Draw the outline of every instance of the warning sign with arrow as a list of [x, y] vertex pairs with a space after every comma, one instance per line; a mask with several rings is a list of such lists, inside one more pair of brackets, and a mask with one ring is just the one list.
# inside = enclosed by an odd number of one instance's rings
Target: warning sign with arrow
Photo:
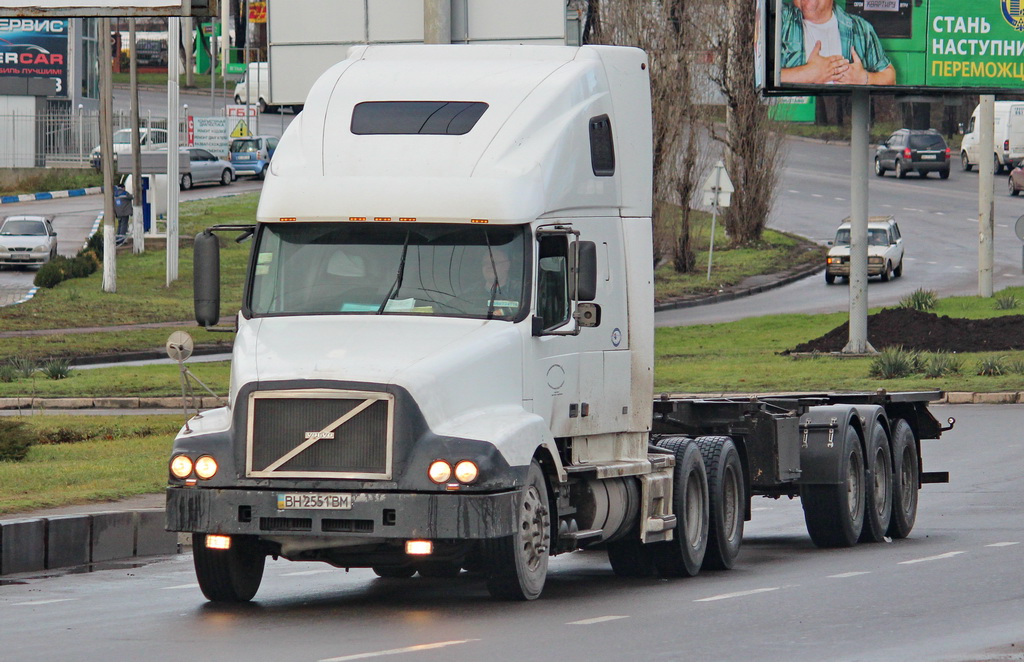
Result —
[[246, 121], [243, 119], [238, 121], [234, 128], [230, 133], [230, 138], [244, 138], [252, 136], [251, 132]]

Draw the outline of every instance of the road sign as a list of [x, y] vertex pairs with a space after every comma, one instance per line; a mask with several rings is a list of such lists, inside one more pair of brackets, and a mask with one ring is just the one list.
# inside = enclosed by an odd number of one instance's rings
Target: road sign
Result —
[[258, 115], [258, 106], [255, 104], [246, 105], [232, 104], [228, 104], [226, 107], [226, 117], [234, 117], [253, 118]]
[[230, 134], [230, 138], [243, 138], [250, 137], [252, 134], [245, 119], [240, 119]]
[[709, 176], [702, 188], [703, 195], [702, 199], [703, 205], [716, 208], [729, 206], [731, 201], [731, 195], [735, 190], [724, 164], [720, 159], [713, 167]]

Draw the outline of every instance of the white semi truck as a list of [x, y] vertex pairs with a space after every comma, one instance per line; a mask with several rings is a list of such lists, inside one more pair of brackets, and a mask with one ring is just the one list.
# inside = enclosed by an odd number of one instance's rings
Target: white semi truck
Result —
[[267, 556], [373, 569], [380, 577], [453, 576], [465, 570], [482, 573], [493, 597], [535, 599], [542, 593], [551, 554], [605, 548], [614, 573], [625, 576], [690, 576], [706, 567], [731, 568], [738, 554], [753, 495], [801, 497], [810, 538], [822, 547], [908, 536], [915, 522], [920, 484], [945, 480], [946, 475], [921, 471], [920, 442], [944, 431], [926, 407], [939, 393], [834, 394], [702, 399], [653, 397], [652, 155], [648, 63], [643, 51], [609, 46], [359, 46], [320, 78], [281, 141], [264, 186], [255, 225], [214, 227], [195, 237], [196, 321], [211, 328], [219, 318], [219, 231], [240, 231], [253, 241], [242, 310], [237, 314], [228, 405], [191, 420], [174, 440], [167, 493], [167, 529], [192, 533], [195, 567], [201, 590], [212, 601], [246, 601], [255, 596]]

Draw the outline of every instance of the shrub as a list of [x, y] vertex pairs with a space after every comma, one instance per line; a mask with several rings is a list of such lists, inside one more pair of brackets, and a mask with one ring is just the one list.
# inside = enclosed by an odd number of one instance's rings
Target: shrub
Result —
[[35, 362], [27, 357], [19, 356], [10, 359], [9, 365], [13, 368], [16, 373], [21, 376], [27, 378], [32, 376], [37, 369]]
[[989, 357], [980, 360], [977, 367], [977, 374], [980, 376], [1000, 376], [1006, 374], [1007, 370], [1005, 363], [1005, 357]]
[[24, 422], [4, 418], [0, 418], [0, 461], [21, 461], [27, 456], [28, 451], [34, 440], [31, 433], [25, 427]]
[[40, 432], [38, 443], [43, 444], [60, 444], [80, 442], [90, 440], [91, 436], [82, 430], [62, 427], [57, 428]]
[[78, 254], [82, 254], [91, 252], [98, 261], [102, 261], [103, 253], [103, 239], [102, 228], [89, 237], [85, 246]]
[[937, 295], [935, 291], [918, 288], [918, 289], [902, 298], [899, 303], [899, 308], [912, 309], [922, 311], [927, 311], [935, 309], [937, 302]]
[[901, 346], [884, 348], [873, 360], [869, 369], [869, 375], [882, 379], [894, 379], [907, 376], [919, 368], [920, 362], [920, 355], [916, 352], [906, 350]]
[[1004, 294], [995, 298], [995, 306], [997, 310], [1012, 310], [1019, 307], [1019, 301], [1016, 296], [1009, 294]]
[[51, 359], [44, 362], [40, 370], [47, 378], [57, 380], [69, 377], [71, 373], [69, 359]]
[[1012, 359], [1007, 364], [1007, 371], [1011, 374], [1024, 374], [1024, 359]]
[[63, 256], [58, 256], [43, 265], [42, 265], [37, 272], [33, 282], [35, 286], [49, 289], [54, 287], [67, 278], [70, 270], [70, 260]]
[[9, 383], [14, 381], [17, 377], [17, 372], [13, 366], [9, 364], [0, 365], [0, 382]]
[[964, 361], [955, 355], [943, 352], [939, 352], [929, 357], [924, 366], [923, 370], [926, 377], [931, 378], [939, 378], [947, 375], [958, 374], [962, 371]]

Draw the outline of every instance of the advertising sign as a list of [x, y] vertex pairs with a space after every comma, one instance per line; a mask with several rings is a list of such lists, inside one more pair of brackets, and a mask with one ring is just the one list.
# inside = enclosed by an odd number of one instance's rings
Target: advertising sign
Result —
[[867, 86], [881, 90], [893, 87], [920, 90], [1009, 92], [1024, 91], [1024, 0], [771, 0], [774, 5], [773, 28], [769, 33], [773, 70], [769, 76], [768, 90], [807, 90], [824, 91], [833, 87]]
[[187, 122], [189, 146], [199, 147], [205, 149], [218, 156], [225, 158], [229, 156], [229, 141], [228, 137], [229, 121], [227, 117], [190, 117]]
[[19, 78], [47, 78], [55, 81], [55, 96], [68, 97], [67, 85], [68, 19], [0, 18], [0, 76]]
[[0, 0], [0, 16], [33, 17], [45, 16], [54, 17], [131, 16], [146, 17], [169, 16], [217, 16], [217, 0]]

